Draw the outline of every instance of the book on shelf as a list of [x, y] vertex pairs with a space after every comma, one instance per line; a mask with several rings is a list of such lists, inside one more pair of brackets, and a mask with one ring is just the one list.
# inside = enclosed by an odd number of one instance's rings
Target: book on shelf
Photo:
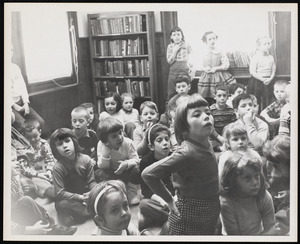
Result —
[[104, 101], [100, 99], [97, 100], [98, 110], [98, 114], [99, 114], [103, 111], [105, 110], [104, 103]]
[[131, 81], [131, 85], [132, 95], [136, 98], [141, 97], [139, 82], [137, 81]]
[[145, 96], [149, 97], [150, 96], [151, 96], [150, 86], [150, 82], [148, 81], [146, 81], [144, 85], [145, 87]]

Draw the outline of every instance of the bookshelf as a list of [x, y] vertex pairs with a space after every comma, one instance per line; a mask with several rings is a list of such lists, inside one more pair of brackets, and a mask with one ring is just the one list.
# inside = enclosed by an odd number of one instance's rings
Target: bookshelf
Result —
[[93, 83], [93, 99], [98, 108], [99, 114], [103, 109], [103, 98], [107, 92], [118, 92], [120, 95], [125, 92], [131, 93], [134, 97], [135, 101], [135, 107], [138, 108], [140, 103], [146, 100], [151, 100], [156, 102], [157, 87], [156, 83], [155, 52], [154, 37], [155, 33], [154, 26], [154, 12], [104, 12], [106, 13], [88, 14], [88, 24], [90, 51]]

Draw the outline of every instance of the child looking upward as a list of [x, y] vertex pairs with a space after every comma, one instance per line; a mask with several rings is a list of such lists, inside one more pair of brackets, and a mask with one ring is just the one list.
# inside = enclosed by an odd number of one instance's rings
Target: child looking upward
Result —
[[126, 194], [125, 186], [123, 182], [118, 180], [108, 180], [110, 181], [101, 182], [94, 187], [91, 192], [89, 196], [88, 203], [88, 210], [91, 215], [97, 227], [93, 232], [92, 235], [140, 235], [137, 229], [134, 225], [130, 223], [131, 218], [131, 214]]
[[[209, 140], [209, 137], [213, 130], [213, 118], [210, 113], [207, 101], [199, 94], [193, 94], [181, 103], [176, 110], [175, 125], [175, 133], [180, 145], [169, 157], [160, 160], [147, 167], [142, 173], [142, 177], [145, 182], [155, 194], [161, 197], [164, 201], [168, 203], [170, 211], [169, 219], [170, 229], [170, 235], [207, 235], [215, 233], [215, 228], [220, 212], [219, 197], [218, 168], [216, 158]], [[172, 181], [177, 197], [177, 201], [165, 186], [162, 181], [164, 179], [172, 174]]]
[[230, 107], [233, 108], [233, 106], [232, 102], [235, 97], [246, 92], [246, 88], [243, 84], [237, 83], [233, 83], [231, 84], [230, 84], [228, 88], [229, 90], [229, 96], [227, 102], [226, 100], [226, 104]]
[[83, 103], [79, 106], [86, 108], [90, 116], [88, 125], [88, 129], [90, 129], [96, 132], [99, 121], [98, 116], [96, 109], [96, 106], [92, 103]]
[[175, 94], [176, 96], [174, 80], [176, 79], [178, 73], [180, 72], [184, 72], [187, 74], [189, 73], [191, 64], [188, 64], [189, 60], [189, 57], [191, 53], [191, 46], [185, 42], [184, 35], [182, 29], [178, 27], [174, 27], [170, 32], [170, 39], [171, 43], [168, 45], [167, 50], [167, 62], [171, 65], [170, 67], [168, 79], [168, 93], [167, 100], [170, 100]]
[[93, 167], [94, 165], [95, 167], [97, 158], [96, 153], [98, 138], [96, 132], [87, 128], [90, 120], [90, 116], [88, 110], [85, 108], [80, 106], [75, 108], [74, 108], [71, 113], [71, 120], [74, 134], [76, 135], [79, 145], [82, 149], [81, 153], [85, 154], [89, 156], [93, 159]]
[[277, 80], [274, 85], [274, 90], [273, 92], [276, 99], [273, 103], [268, 106], [262, 111], [260, 115], [265, 118], [265, 119], [269, 124], [270, 127], [272, 127], [272, 132], [273, 130], [275, 134], [271, 135], [271, 138], [275, 137], [278, 133], [280, 119], [280, 115], [282, 107], [286, 104], [286, 87], [288, 83], [288, 81], [284, 80]]
[[87, 155], [80, 153], [80, 147], [74, 132], [66, 128], [60, 128], [53, 132], [50, 138], [50, 145], [54, 156], [57, 160], [57, 162], [54, 166], [53, 171], [53, 182], [56, 196], [55, 207], [58, 213], [58, 216], [65, 225], [69, 226], [75, 223], [81, 223], [91, 216], [87, 211], [86, 202], [90, 191], [96, 184], [94, 177], [94, 172], [91, 158]]
[[253, 110], [253, 102], [251, 96], [248, 94], [239, 94], [233, 101], [233, 105], [239, 119], [233, 123], [237, 125], [240, 124], [246, 126], [247, 133], [250, 143], [250, 147], [254, 148], [262, 156], [262, 148], [264, 144], [267, 140], [269, 136], [269, 130], [268, 126], [265, 122], [258, 118]]
[[154, 102], [150, 101], [144, 101], [140, 106], [140, 115], [141, 125], [137, 127], [134, 131], [133, 136], [133, 141], [138, 153], [138, 155], [142, 157], [150, 152], [150, 150], [148, 147], [147, 139], [146, 136], [149, 129], [153, 124], [157, 123], [159, 116], [157, 105]]
[[[169, 208], [167, 203], [158, 195], [153, 193], [146, 183], [142, 179], [141, 186], [142, 194], [144, 197], [140, 203], [140, 213], [138, 217], [139, 223], [139, 230], [141, 231], [148, 227], [157, 226], [161, 227], [168, 219], [169, 213]], [[170, 153], [170, 133], [169, 129], [165, 126], [157, 123], [152, 126], [149, 131], [148, 136], [148, 145], [151, 151], [150, 153], [143, 157], [140, 163], [140, 173], [146, 168], [157, 161], [167, 157]], [[169, 176], [162, 180], [164, 184], [173, 196], [175, 192], [170, 178]]]
[[[99, 124], [97, 132], [100, 139], [97, 147], [98, 165], [99, 170], [96, 170], [95, 175], [98, 182], [105, 180], [118, 179], [122, 180], [125, 184], [128, 189], [129, 204], [135, 204], [140, 201], [138, 193], [139, 173], [139, 158], [136, 150], [133, 144], [133, 142], [130, 138], [124, 137], [123, 132], [123, 126], [120, 121], [115, 118], [106, 118]], [[134, 193], [133, 190], [137, 190]]]
[[228, 98], [228, 87], [224, 84], [218, 84], [216, 87], [216, 92], [214, 96], [216, 103], [215, 103], [210, 106], [210, 110], [212, 115], [214, 119], [214, 126], [216, 133], [213, 134], [213, 137], [217, 139], [212, 142], [215, 151], [221, 151], [217, 149], [216, 148], [221, 146], [224, 141], [223, 134], [223, 130], [225, 126], [237, 120], [236, 115], [234, 109], [229, 107], [226, 103], [226, 102]]
[[200, 71], [203, 71], [199, 79], [198, 86], [198, 93], [208, 100], [210, 106], [213, 102], [213, 100], [215, 93], [215, 88], [217, 83], [223, 82], [227, 85], [231, 84], [236, 82], [235, 78], [226, 70], [229, 68], [229, 61], [226, 54], [217, 49], [215, 45], [217, 43], [218, 37], [213, 31], [208, 31], [203, 35], [202, 40], [207, 46], [207, 52], [204, 56], [203, 60], [201, 62]]
[[257, 47], [255, 55], [251, 58], [250, 63], [249, 69], [251, 77], [248, 83], [247, 88], [247, 93], [255, 95], [257, 97], [259, 106], [263, 109], [271, 102], [268, 101], [270, 95], [269, 86], [275, 75], [276, 68], [276, 64], [272, 55], [269, 54], [271, 46], [271, 40], [268, 36], [264, 36], [257, 39], [256, 44]]

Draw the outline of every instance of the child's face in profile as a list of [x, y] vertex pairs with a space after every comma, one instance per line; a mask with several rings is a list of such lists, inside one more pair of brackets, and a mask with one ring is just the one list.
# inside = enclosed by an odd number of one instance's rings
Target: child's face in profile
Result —
[[239, 95], [244, 93], [245, 91], [245, 90], [239, 87], [235, 90], [235, 91], [233, 95], [235, 97]]
[[58, 153], [64, 158], [71, 160], [73, 160], [75, 157], [75, 149], [73, 140], [69, 137], [64, 138], [66, 139], [61, 140], [57, 140], [55, 143]]
[[30, 132], [25, 132], [24, 137], [25, 135], [25, 137], [30, 143], [30, 144], [34, 146], [35, 145], [37, 145], [41, 138], [40, 139], [41, 134], [40, 130], [36, 128], [35, 128]]
[[266, 52], [266, 53], [270, 51], [271, 45], [271, 40], [269, 38], [265, 38], [260, 41], [259, 49], [264, 52]]
[[103, 207], [104, 220], [104, 226], [109, 229], [119, 231], [127, 229], [130, 222], [131, 216], [131, 215], [128, 203], [127, 198], [122, 192], [118, 191], [111, 191], [106, 194], [106, 202]]
[[178, 82], [180, 83], [176, 83], [176, 87], [175, 87], [177, 94], [182, 95], [188, 94], [188, 92], [190, 89], [190, 85], [185, 82]]
[[258, 114], [259, 109], [259, 105], [257, 104], [257, 100], [255, 99], [253, 99], [253, 112], [256, 114]]
[[116, 111], [117, 106], [117, 102], [115, 101], [113, 97], [107, 97], [109, 98], [105, 98], [104, 102], [106, 111], [110, 114], [114, 114]]
[[249, 98], [240, 100], [237, 110], [238, 115], [242, 118], [243, 116], [251, 110], [253, 109], [253, 104], [252, 100]]
[[182, 33], [179, 31], [175, 31], [171, 33], [171, 38], [175, 44], [177, 44], [182, 41]]
[[124, 138], [123, 134], [123, 130], [122, 129], [118, 131], [113, 133], [109, 133], [108, 135], [107, 142], [108, 146], [115, 150], [118, 150], [121, 146], [123, 142]]
[[89, 120], [90, 124], [94, 119], [94, 111], [93, 107], [88, 107], [90, 108], [86, 108], [86, 109], [88, 112], [90, 116]]
[[88, 127], [89, 122], [87, 118], [88, 114], [84, 111], [74, 112], [74, 110], [71, 114], [72, 120], [72, 126], [76, 135], [79, 136], [81, 136], [85, 134], [87, 130], [87, 125]]
[[17, 156], [16, 152], [12, 151], [11, 154], [11, 175], [12, 177], [18, 175], [20, 175], [21, 169], [19, 162], [17, 160]]
[[257, 195], [260, 188], [260, 172], [259, 172], [248, 166], [246, 166], [242, 168], [242, 173], [237, 175], [236, 178], [236, 182], [235, 182], [237, 193], [240, 197], [252, 197]]
[[232, 151], [242, 150], [243, 151], [247, 149], [248, 142], [248, 138], [246, 134], [241, 134], [243, 135], [231, 135], [229, 138], [228, 143]]
[[148, 123], [152, 123], [152, 124], [157, 122], [158, 118], [158, 114], [155, 109], [151, 108], [147, 106], [145, 106], [141, 114], [141, 120], [144, 125], [146, 125]]
[[126, 96], [126, 98], [125, 96], [123, 102], [122, 106], [123, 104], [123, 109], [126, 111], [130, 112], [132, 110], [133, 106], [133, 100], [130, 96]]
[[217, 91], [215, 95], [216, 104], [220, 106], [220, 107], [224, 107], [226, 104], [226, 102], [228, 98], [228, 93], [225, 91], [221, 90], [217, 90]]
[[155, 158], [157, 159], [161, 159], [167, 156], [169, 156], [168, 155], [170, 151], [170, 138], [167, 132], [165, 131], [160, 131], [154, 141], [153, 147], [150, 148], [153, 148], [155, 154]]
[[202, 141], [203, 137], [207, 137], [212, 134], [213, 128], [213, 118], [211, 114], [208, 106], [202, 106], [204, 107], [200, 107], [189, 109], [188, 108], [187, 115], [187, 121], [189, 125], [189, 128], [188, 137], [197, 141]]
[[273, 92], [275, 97], [277, 101], [281, 102], [285, 101], [285, 100], [287, 96], [286, 91], [285, 87], [286, 89], [286, 85], [274, 85], [274, 90]]

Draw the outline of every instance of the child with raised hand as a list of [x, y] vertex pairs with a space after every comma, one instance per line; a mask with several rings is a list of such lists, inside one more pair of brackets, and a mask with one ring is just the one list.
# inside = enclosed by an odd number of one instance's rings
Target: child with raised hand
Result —
[[[158, 195], [153, 193], [146, 183], [142, 179], [141, 184], [142, 195], [145, 196], [140, 203], [140, 212], [138, 216], [139, 224], [139, 230], [141, 231], [148, 227], [162, 227], [164, 223], [168, 220], [169, 212], [169, 208], [167, 203]], [[154, 163], [170, 155], [170, 133], [169, 129], [165, 126], [161, 124], [157, 123], [152, 126], [149, 131], [147, 137], [148, 145], [151, 151], [151, 152], [142, 158], [140, 164], [140, 172], [143, 172], [144, 169]], [[164, 184], [173, 196], [175, 194], [171, 179], [168, 175], [163, 181]]]
[[278, 133], [279, 126], [280, 120], [280, 115], [282, 107], [286, 104], [286, 86], [288, 85], [288, 81], [284, 80], [277, 80], [274, 84], [274, 90], [273, 92], [276, 99], [276, 101], [275, 101], [265, 108], [260, 114], [268, 122], [270, 127], [272, 127], [272, 131], [274, 132], [270, 137], [270, 138], [274, 138]]
[[104, 180], [119, 179], [123, 181], [128, 189], [128, 196], [130, 204], [137, 204], [140, 200], [138, 191], [139, 185], [138, 187], [140, 177], [139, 176], [139, 164], [140, 160], [132, 140], [130, 138], [124, 137], [123, 132], [123, 126], [120, 121], [115, 118], [106, 118], [99, 124], [97, 132], [100, 139], [97, 146], [98, 166], [99, 169], [95, 172], [96, 181], [99, 182]]
[[246, 127], [243, 125], [237, 125], [233, 123], [230, 124], [224, 128], [224, 132], [223, 135], [226, 140], [225, 139], [224, 147], [225, 151], [220, 154], [218, 166], [219, 174], [220, 177], [223, 171], [224, 165], [228, 158], [238, 151], [242, 151], [246, 152], [250, 155], [252, 155], [257, 158], [261, 158], [259, 154], [254, 150], [248, 147], [249, 140]]
[[237, 119], [234, 109], [227, 106], [226, 102], [228, 98], [228, 88], [225, 84], [221, 83], [219, 83], [216, 87], [216, 92], [214, 96], [216, 103], [212, 104], [210, 107], [211, 113], [214, 119], [214, 125], [215, 131], [210, 138], [214, 139], [212, 142], [214, 149], [215, 152], [220, 152], [221, 150], [220, 148], [225, 140], [226, 139], [222, 136], [224, 127], [229, 124], [236, 121]]
[[86, 108], [90, 116], [88, 125], [88, 129], [90, 129], [96, 132], [99, 121], [98, 115], [97, 113], [96, 106], [92, 103], [83, 103], [79, 106]]
[[[209, 105], [203, 97], [198, 94], [193, 94], [181, 103], [176, 110], [175, 125], [175, 133], [180, 145], [169, 157], [160, 160], [147, 167], [142, 173], [142, 177], [145, 182], [155, 194], [161, 197], [164, 201], [168, 203], [170, 211], [169, 219], [170, 229], [170, 235], [205, 235], [214, 234], [216, 225], [220, 212], [219, 197], [218, 168], [216, 158], [209, 140], [209, 137], [213, 130], [213, 118], [210, 113], [209, 109]], [[177, 201], [161, 181], [172, 174], [172, 181], [177, 197]]]
[[202, 40], [207, 46], [207, 51], [204, 55], [203, 59], [200, 63], [200, 71], [203, 71], [199, 79], [198, 84], [198, 93], [204, 97], [208, 101], [210, 105], [213, 103], [213, 99], [215, 94], [215, 88], [217, 83], [222, 82], [228, 85], [236, 82], [235, 78], [226, 70], [229, 68], [229, 62], [228, 58], [225, 53], [217, 49], [215, 45], [217, 43], [218, 37], [213, 31], [208, 31], [203, 35]]
[[109, 92], [105, 94], [104, 101], [105, 111], [101, 112], [99, 116], [99, 122], [108, 117], [112, 117], [117, 118], [123, 125], [124, 123], [123, 115], [120, 111], [122, 108], [122, 100], [119, 94], [115, 92]]
[[273, 79], [275, 75], [276, 68], [276, 64], [272, 55], [269, 54], [271, 46], [271, 40], [268, 36], [264, 36], [258, 38], [256, 42], [256, 51], [255, 55], [251, 58], [250, 63], [249, 69], [251, 77], [248, 83], [247, 88], [247, 93], [255, 95], [257, 97], [260, 108], [263, 109], [269, 104], [270, 95], [269, 86]]
[[47, 197], [54, 198], [54, 191], [52, 183], [52, 175], [53, 167], [56, 161], [51, 151], [51, 149], [47, 141], [41, 138], [41, 129], [40, 124], [38, 120], [32, 119], [26, 119], [22, 126], [22, 133], [26, 139], [30, 142], [34, 152], [31, 158], [27, 160], [23, 160], [21, 164], [21, 171], [24, 176], [32, 180], [34, 188], [36, 186], [37, 195], [42, 198]]
[[20, 165], [17, 159], [17, 154], [15, 148], [12, 147], [11, 150], [11, 233], [14, 235], [73, 235], [77, 230], [76, 226], [67, 227], [62, 227], [56, 224], [53, 218], [49, 216], [46, 210], [36, 202], [29, 196], [25, 196], [21, 186], [20, 177]]
[[88, 210], [91, 215], [97, 227], [93, 232], [92, 235], [140, 235], [137, 229], [134, 225], [130, 223], [131, 218], [131, 214], [126, 194], [125, 186], [123, 182], [118, 180], [110, 180], [108, 181], [101, 182], [95, 186], [92, 190], [89, 195], [88, 202]]
[[64, 225], [68, 226], [74, 223], [81, 223], [91, 216], [87, 213], [86, 201], [90, 191], [96, 184], [94, 177], [94, 173], [92, 159], [87, 155], [80, 153], [80, 147], [76, 136], [72, 130], [65, 128], [60, 128], [53, 132], [50, 138], [50, 145], [54, 156], [57, 160], [57, 162], [54, 166], [53, 171], [53, 182], [56, 196], [55, 207], [59, 217]]
[[129, 138], [132, 139], [133, 139], [133, 132], [135, 128], [139, 125], [140, 125], [139, 114], [138, 110], [134, 108], [133, 109], [134, 101], [133, 96], [129, 93], [124, 93], [121, 95], [122, 103], [122, 108], [120, 111], [123, 115], [124, 124], [125, 126], [125, 130], [127, 133]]
[[97, 152], [96, 154], [97, 148], [98, 138], [96, 132], [90, 129], [88, 129], [88, 126], [90, 122], [90, 114], [87, 109], [81, 106], [74, 108], [71, 113], [71, 119], [73, 131], [76, 136], [77, 136], [77, 140], [81, 149], [81, 153], [85, 154], [91, 157], [93, 166], [97, 165], [96, 164], [97, 158]]
[[269, 129], [267, 123], [257, 117], [254, 111], [253, 101], [250, 94], [239, 94], [233, 101], [233, 105], [235, 110], [237, 114], [238, 120], [233, 124], [238, 125], [238, 124], [246, 126], [247, 133], [250, 143], [250, 147], [255, 149], [262, 156], [262, 147], [269, 137]]
[[157, 105], [154, 102], [150, 101], [144, 101], [140, 106], [140, 115], [141, 125], [137, 127], [134, 131], [133, 136], [133, 141], [135, 146], [137, 150], [138, 155], [141, 157], [149, 153], [151, 151], [148, 147], [147, 138], [146, 136], [149, 129], [153, 124], [157, 123], [159, 116]]
[[232, 102], [235, 97], [246, 92], [246, 88], [243, 84], [239, 83], [233, 83], [228, 86], [229, 92], [229, 96], [227, 101], [226, 102], [226, 103], [229, 107], [233, 108], [233, 104]]
[[176, 96], [175, 85], [174, 81], [176, 78], [178, 73], [180, 72], [184, 72], [189, 75], [191, 65], [189, 62], [189, 57], [191, 53], [191, 46], [185, 42], [184, 35], [182, 29], [178, 27], [174, 27], [170, 32], [170, 40], [172, 42], [168, 45], [167, 50], [167, 61], [170, 65], [170, 67], [168, 79], [168, 91], [167, 100], [170, 100], [175, 94]]
[[260, 159], [248, 154], [249, 153], [241, 151], [233, 154], [225, 163], [223, 171], [220, 178], [220, 184], [222, 189], [222, 193], [220, 197], [221, 209], [222, 235], [273, 235], [280, 234], [280, 230], [278, 226], [275, 222], [274, 208], [272, 198], [270, 194], [266, 189], [265, 180], [262, 171], [262, 163]]
[[289, 232], [290, 220], [289, 214], [290, 208], [290, 137], [286, 135], [277, 135], [273, 140], [266, 143], [263, 151], [266, 158], [271, 164], [272, 166], [270, 185], [269, 191], [273, 197], [274, 205], [276, 214], [275, 215], [276, 219], [279, 223], [281, 230], [281, 234], [285, 234]]

